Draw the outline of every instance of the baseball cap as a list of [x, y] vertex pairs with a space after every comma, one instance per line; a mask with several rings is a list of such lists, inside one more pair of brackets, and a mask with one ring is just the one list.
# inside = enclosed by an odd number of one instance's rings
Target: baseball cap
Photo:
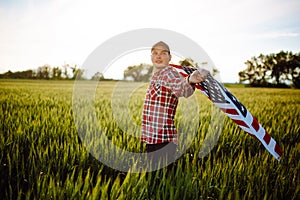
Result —
[[166, 51], [167, 49], [168, 53], [170, 53], [170, 49], [168, 45], [164, 42], [162, 41], [160, 41], [156, 43], [152, 46], [151, 51], [153, 51], [155, 47], [160, 46], [164, 47], [165, 49]]

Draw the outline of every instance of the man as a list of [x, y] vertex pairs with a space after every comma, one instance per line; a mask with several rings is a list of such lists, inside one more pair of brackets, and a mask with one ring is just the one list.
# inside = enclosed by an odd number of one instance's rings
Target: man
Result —
[[142, 118], [142, 131], [141, 142], [146, 143], [146, 150], [153, 164], [152, 166], [156, 166], [162, 161], [174, 161], [174, 156], [176, 152], [176, 148], [178, 143], [176, 129], [174, 125], [174, 119], [179, 97], [188, 97], [192, 95], [195, 89], [194, 85], [204, 80], [208, 74], [208, 70], [202, 70], [201, 73], [197, 70], [190, 75], [186, 79], [180, 76], [176, 70], [169, 66], [172, 57], [171, 55], [169, 46], [161, 41], [155, 44], [154, 44], [151, 50], [151, 58], [154, 68], [149, 87], [145, 96]]

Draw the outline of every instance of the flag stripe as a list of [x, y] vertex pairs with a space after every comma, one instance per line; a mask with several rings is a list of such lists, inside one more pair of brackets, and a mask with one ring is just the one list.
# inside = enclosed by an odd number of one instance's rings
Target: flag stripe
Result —
[[235, 109], [221, 108], [220, 108], [222, 111], [228, 114], [234, 115], [238, 115], [238, 113]]
[[271, 137], [269, 134], [265, 134], [264, 138], [263, 136], [264, 141], [268, 144], [270, 143]]
[[232, 119], [235, 123], [241, 126], [243, 126], [249, 128], [247, 124], [243, 121], [242, 120]]
[[275, 148], [275, 152], [279, 155], [281, 156], [282, 155], [282, 151], [278, 144], [276, 142]]
[[252, 125], [252, 126], [255, 130], [256, 131], [260, 130], [259, 129], [259, 124], [256, 118], [254, 117], [253, 116], [253, 121], [251, 125]]

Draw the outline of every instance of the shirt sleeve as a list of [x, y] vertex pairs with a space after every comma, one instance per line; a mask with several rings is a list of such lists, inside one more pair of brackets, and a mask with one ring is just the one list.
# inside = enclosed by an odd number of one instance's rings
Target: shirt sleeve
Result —
[[194, 93], [195, 87], [194, 88], [191, 84], [190, 85], [186, 79], [179, 75], [177, 71], [172, 70], [168, 78], [169, 78], [170, 87], [175, 96], [180, 97], [186, 97], [186, 98], [190, 96]]

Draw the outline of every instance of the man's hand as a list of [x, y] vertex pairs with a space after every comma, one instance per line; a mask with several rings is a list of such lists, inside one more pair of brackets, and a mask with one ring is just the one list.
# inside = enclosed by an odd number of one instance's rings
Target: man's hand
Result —
[[200, 82], [204, 81], [209, 73], [209, 71], [205, 69], [199, 68], [199, 69], [194, 71], [190, 76], [188, 79], [189, 83], [192, 84], [200, 83]]

